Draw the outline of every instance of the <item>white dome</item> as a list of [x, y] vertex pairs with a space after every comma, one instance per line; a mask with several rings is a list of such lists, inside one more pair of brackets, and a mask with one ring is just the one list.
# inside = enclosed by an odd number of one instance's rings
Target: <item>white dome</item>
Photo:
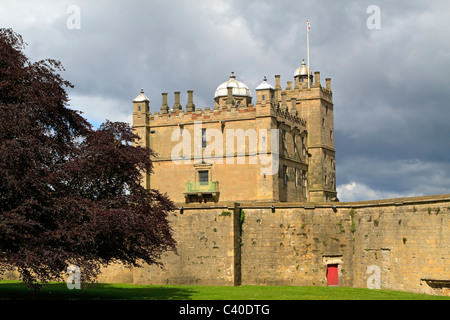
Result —
[[144, 94], [144, 90], [142, 88], [140, 92], [140, 94], [132, 101], [136, 103], [137, 102], [148, 102], [150, 101], [148, 97]]
[[234, 74], [234, 72], [232, 72], [229, 80], [219, 85], [216, 90], [214, 98], [227, 96], [228, 94], [228, 87], [232, 87], [232, 95], [235, 96], [240, 96], [251, 97], [251, 93], [250, 90], [247, 85], [237, 80]]
[[268, 83], [267, 80], [266, 76], [265, 75], [263, 82], [256, 87], [256, 90], [273, 89], [274, 89], [273, 86]]
[[[308, 66], [306, 66], [304, 59], [302, 61], [302, 65], [298, 68], [297, 68], [295, 72], [294, 77], [299, 76], [307, 76], [308, 74]], [[309, 73], [311, 77], [312, 75], [312, 73], [309, 69]]]

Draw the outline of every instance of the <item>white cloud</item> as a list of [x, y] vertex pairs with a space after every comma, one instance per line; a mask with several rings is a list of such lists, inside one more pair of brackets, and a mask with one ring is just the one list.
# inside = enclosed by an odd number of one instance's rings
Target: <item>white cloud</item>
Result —
[[386, 160], [378, 158], [377, 159], [362, 156], [349, 159], [337, 165], [337, 171], [338, 177], [345, 177], [343, 182], [337, 185], [338, 197], [341, 201], [354, 201], [371, 200], [391, 198], [450, 193], [450, 163], [443, 161], [425, 161], [417, 159]]
[[62, 1], [44, 0], [39, 2], [35, 1], [32, 2], [28, 1], [6, 1], [0, 5], [0, 12], [2, 23], [2, 27], [10, 27], [17, 29], [36, 28], [37, 25], [40, 28], [45, 28], [45, 25], [51, 25], [63, 18], [66, 17], [66, 9], [71, 1]]
[[[82, 116], [88, 120], [92, 124], [96, 127], [107, 120], [115, 122], [125, 122], [131, 124], [132, 120], [132, 105], [131, 100], [128, 102], [120, 101], [116, 99], [106, 97], [99, 95], [79, 96], [81, 95], [71, 95], [70, 108], [83, 112]], [[123, 106], [127, 103], [129, 106], [129, 110], [124, 109]]]
[[407, 192], [405, 193], [391, 192], [383, 190], [377, 190], [370, 187], [364, 184], [358, 183], [353, 181], [343, 185], [337, 186], [338, 197], [341, 202], [363, 201], [368, 200], [374, 200], [395, 198], [404, 197], [419, 196], [424, 194], [422, 193], [415, 193]]

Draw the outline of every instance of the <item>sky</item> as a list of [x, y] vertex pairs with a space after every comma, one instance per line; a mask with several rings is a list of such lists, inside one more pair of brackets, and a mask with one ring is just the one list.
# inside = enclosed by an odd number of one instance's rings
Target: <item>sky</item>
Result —
[[339, 201], [355, 201], [450, 193], [450, 2], [446, 0], [417, 1], [407, 0], [336, 1], [332, 0], [305, 1], [301, 0], [154, 0], [150, 1], [88, 0], [0, 0], [0, 28], [10, 28], [20, 34], [28, 45], [25, 54], [33, 61], [49, 58], [61, 61], [66, 70], [61, 74], [76, 87], [68, 90], [71, 108], [78, 110], [96, 127], [106, 120], [131, 123], [132, 101], [143, 88], [150, 101], [151, 112], [159, 111], [162, 93], [167, 91], [169, 107], [174, 103], [173, 91], [181, 91], [181, 105], [187, 104], [187, 90], [194, 90], [194, 102], [197, 108], [213, 107], [213, 97], [216, 87], [228, 79], [231, 71], [253, 91], [266, 75], [270, 84], [275, 85], [274, 75], [280, 75], [282, 86], [293, 79], [294, 72], [306, 57], [306, 22], [310, 20], [310, 63], [312, 71], [320, 71], [322, 82], [329, 76], [333, 92], [336, 159], [336, 181]]

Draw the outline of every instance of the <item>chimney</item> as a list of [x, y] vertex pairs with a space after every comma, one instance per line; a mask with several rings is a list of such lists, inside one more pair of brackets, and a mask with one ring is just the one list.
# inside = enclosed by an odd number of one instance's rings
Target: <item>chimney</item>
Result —
[[175, 97], [175, 101], [172, 109], [175, 110], [182, 110], [182, 107], [180, 103], [180, 92], [174, 92]]
[[162, 114], [168, 113], [169, 109], [169, 107], [167, 103], [167, 93], [162, 93], [162, 104], [160, 110]]
[[315, 74], [315, 84], [320, 86], [320, 72], [316, 71]]
[[275, 75], [275, 89], [281, 89], [280, 82], [280, 75]]
[[189, 112], [194, 112], [195, 110], [195, 104], [193, 102], [193, 90], [189, 90], [187, 91], [188, 95], [188, 101], [186, 107], [186, 111]]
[[326, 89], [329, 91], [331, 91], [331, 78], [326, 78]]

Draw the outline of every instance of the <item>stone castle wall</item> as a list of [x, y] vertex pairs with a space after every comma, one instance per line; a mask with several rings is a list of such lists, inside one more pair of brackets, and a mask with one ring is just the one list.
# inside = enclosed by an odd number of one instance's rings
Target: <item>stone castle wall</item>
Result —
[[163, 259], [164, 269], [155, 266], [133, 269], [133, 284], [160, 284], [213, 285], [234, 285], [235, 270], [240, 268], [235, 267], [235, 253], [236, 241], [234, 237], [236, 233], [233, 212], [234, 208], [222, 207], [209, 207], [194, 210], [184, 209], [182, 213], [178, 212], [171, 218], [177, 242], [177, 253], [168, 252]]
[[369, 267], [379, 267], [381, 288], [426, 293], [447, 293], [450, 286], [450, 197], [424, 197], [415, 198], [353, 203], [340, 203], [335, 206], [315, 204], [302, 206], [292, 205], [272, 210], [250, 206], [245, 209], [245, 222], [243, 226], [241, 256], [242, 284], [293, 285], [327, 285], [327, 264], [339, 264], [339, 285], [365, 288], [373, 272]]
[[163, 259], [164, 270], [154, 266], [122, 271], [118, 266], [105, 270], [100, 280], [107, 282], [114, 280], [139, 284], [253, 285], [274, 285], [327, 286], [327, 264], [338, 264], [339, 286], [367, 287], [367, 283], [374, 275], [373, 267], [378, 268], [381, 289], [388, 289], [437, 294], [449, 294], [450, 282], [450, 195], [420, 197], [347, 203], [235, 203], [208, 205], [186, 205], [171, 218], [175, 238], [178, 242], [178, 254], [167, 253]]

